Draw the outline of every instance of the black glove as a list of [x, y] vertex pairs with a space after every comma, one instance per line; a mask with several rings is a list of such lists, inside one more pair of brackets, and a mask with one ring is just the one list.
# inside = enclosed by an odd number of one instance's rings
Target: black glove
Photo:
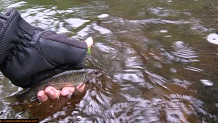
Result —
[[53, 71], [58, 67], [65, 65], [76, 66], [81, 64], [86, 54], [87, 50], [87, 45], [85, 42], [81, 42], [74, 39], [67, 38], [65, 35], [61, 35], [51, 31], [38, 28], [32, 26], [23, 19], [20, 15], [15, 9], [12, 9], [7, 11], [5, 15], [0, 13], [0, 68], [2, 72], [7, 78], [11, 80], [13, 84], [22, 87], [28, 87], [34, 82], [40, 81], [43, 77], [48, 75], [48, 73]]

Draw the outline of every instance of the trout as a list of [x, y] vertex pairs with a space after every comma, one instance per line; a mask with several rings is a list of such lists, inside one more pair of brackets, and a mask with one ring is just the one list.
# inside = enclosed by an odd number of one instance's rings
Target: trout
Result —
[[18, 93], [13, 96], [14, 97], [18, 100], [22, 101], [22, 102], [26, 100], [33, 101], [37, 99], [36, 97], [37, 93], [41, 90], [45, 90], [46, 87], [51, 86], [55, 87], [56, 89], [60, 89], [60, 90], [64, 87], [73, 87], [86, 82], [90, 80], [94, 77], [93, 74], [93, 73], [95, 74], [96, 72], [85, 70], [70, 70], [58, 74], [54, 76], [43, 81], [32, 84], [28, 89], [24, 89], [23, 91]]

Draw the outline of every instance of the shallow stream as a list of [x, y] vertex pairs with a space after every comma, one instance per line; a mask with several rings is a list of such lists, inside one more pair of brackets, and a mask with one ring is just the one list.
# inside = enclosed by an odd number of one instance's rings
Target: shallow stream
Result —
[[86, 84], [86, 88], [84, 92], [76, 94], [69, 98], [62, 97], [58, 100], [51, 100], [45, 103], [34, 102], [29, 104], [13, 104], [4, 98], [21, 89], [13, 85], [1, 74], [0, 77], [0, 118], [33, 118], [40, 119], [41, 122], [87, 122], [112, 123], [126, 122], [133, 123], [139, 122], [146, 123], [163, 123], [167, 122], [172, 123], [213, 123], [218, 122], [218, 37], [216, 33], [218, 30], [218, 0], [48, 0], [30, 0], [26, 1], [16, 0], [0, 0], [0, 10], [5, 12], [7, 8], [14, 7], [19, 11], [24, 19], [33, 25], [59, 32], [78, 39], [82, 41], [91, 35], [95, 42], [92, 51], [92, 56], [95, 60], [95, 64], [103, 70], [103, 75]]

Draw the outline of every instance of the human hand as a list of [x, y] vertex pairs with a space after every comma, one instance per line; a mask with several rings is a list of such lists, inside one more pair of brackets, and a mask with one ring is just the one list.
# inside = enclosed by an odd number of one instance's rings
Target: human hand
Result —
[[[60, 95], [65, 96], [72, 95], [74, 92], [76, 88], [79, 92], [82, 92], [84, 90], [85, 86], [85, 84], [79, 84], [81, 85], [77, 85], [76, 87], [65, 87], [61, 90], [57, 90], [57, 89], [51, 86], [48, 86], [45, 90], [41, 90], [37, 93], [37, 97], [39, 101], [44, 102], [48, 100], [48, 98], [55, 99], [59, 97]], [[89, 48], [93, 45], [93, 39], [90, 37], [85, 40], [85, 41], [87, 45], [88, 49]]]
[[65, 96], [72, 95], [76, 89], [77, 90], [80, 92], [82, 92], [84, 90], [85, 86], [85, 84], [79, 84], [81, 85], [77, 85], [76, 87], [65, 87], [61, 90], [57, 90], [57, 89], [51, 86], [48, 86], [45, 90], [41, 90], [37, 93], [37, 97], [39, 101], [44, 102], [48, 100], [50, 97], [50, 99], [54, 99], [59, 98], [60, 94], [61, 96]]
[[70, 38], [65, 35], [57, 34], [56, 32], [32, 26], [32, 25], [25, 21], [15, 9], [11, 9], [4, 14], [0, 14], [0, 70], [14, 85], [25, 88], [36, 82], [38, 82], [52, 73], [55, 68], [62, 66], [69, 66], [73, 67], [81, 64], [86, 56], [87, 50], [88, 47], [93, 44], [93, 40], [92, 43], [90, 37], [87, 42], [81, 41], [77, 41], [76, 39]]

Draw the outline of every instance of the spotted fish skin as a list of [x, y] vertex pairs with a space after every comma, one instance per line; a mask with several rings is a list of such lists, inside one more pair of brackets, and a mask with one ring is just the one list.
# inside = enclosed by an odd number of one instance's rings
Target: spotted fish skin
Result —
[[16, 99], [22, 102], [26, 100], [35, 100], [36, 98], [37, 93], [41, 90], [44, 90], [46, 87], [51, 86], [55, 87], [56, 89], [60, 89], [60, 90], [64, 87], [73, 87], [78, 85], [84, 83], [94, 77], [92, 75], [89, 70], [85, 70], [81, 69], [83, 70], [71, 70], [60, 73], [52, 77], [40, 82], [38, 82], [32, 85], [27, 89], [18, 94], [14, 95]]

